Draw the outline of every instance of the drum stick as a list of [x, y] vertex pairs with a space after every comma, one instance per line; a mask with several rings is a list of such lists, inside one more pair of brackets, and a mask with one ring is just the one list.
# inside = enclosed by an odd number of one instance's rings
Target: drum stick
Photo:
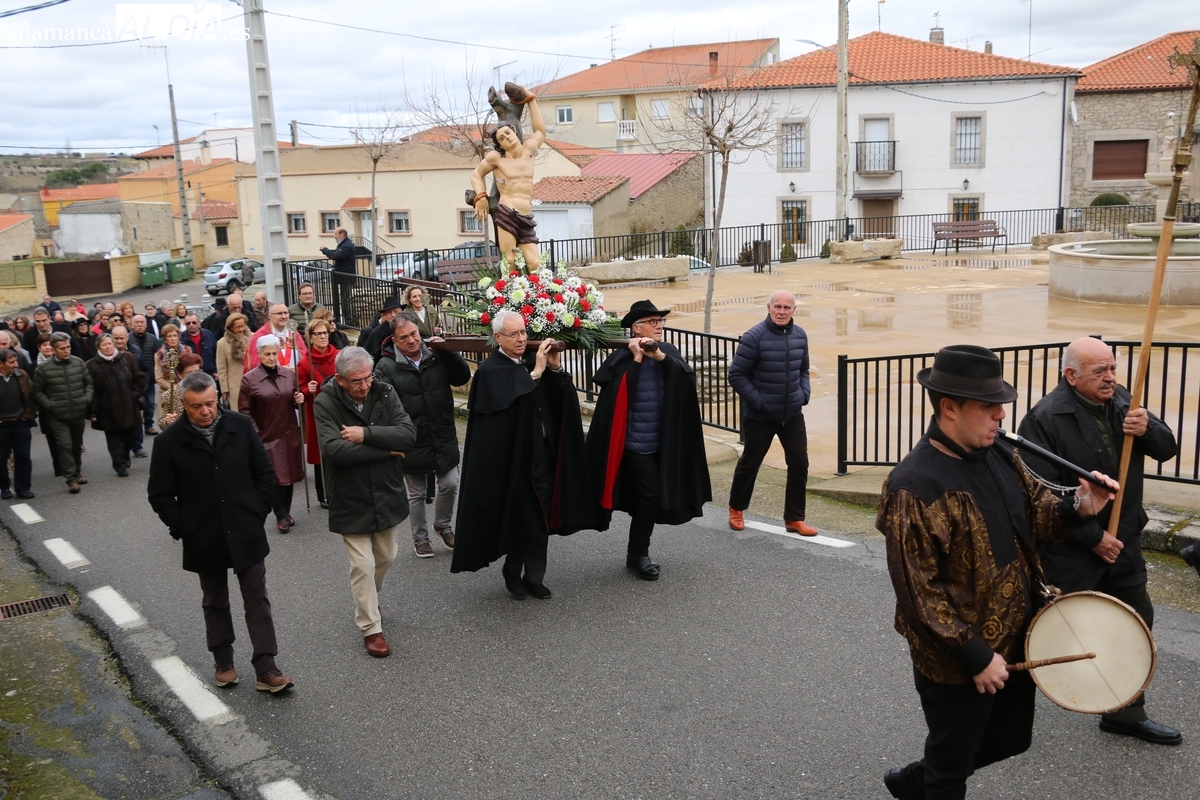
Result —
[[1087, 470], [1041, 447], [1014, 433], [1001, 429], [996, 430], [999, 436], [1037, 455], [1062, 467], [1070, 472], [1100, 488], [1111, 492], [1111, 488]]
[[1075, 654], [1016, 663], [1007, 665], [1006, 668], [1009, 672], [1020, 671], [1027, 671], [1041, 667], [1057, 664], [1066, 663], [1096, 658], [1096, 653], [1090, 652], [1083, 654]]

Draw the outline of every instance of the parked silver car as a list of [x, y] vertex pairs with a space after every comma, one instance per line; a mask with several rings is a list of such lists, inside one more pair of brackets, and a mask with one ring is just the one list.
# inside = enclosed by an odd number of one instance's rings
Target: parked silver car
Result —
[[404, 253], [394, 253], [381, 256], [375, 270], [375, 277], [384, 280], [416, 279], [430, 281], [437, 281], [437, 257], [431, 253], [427, 260], [422, 254], [410, 252]]
[[244, 287], [255, 284], [265, 284], [266, 280], [265, 268], [262, 263], [248, 259], [230, 259], [210, 264], [205, 271], [204, 276], [205, 289], [211, 296], [217, 296], [223, 292], [229, 293], [238, 287]]

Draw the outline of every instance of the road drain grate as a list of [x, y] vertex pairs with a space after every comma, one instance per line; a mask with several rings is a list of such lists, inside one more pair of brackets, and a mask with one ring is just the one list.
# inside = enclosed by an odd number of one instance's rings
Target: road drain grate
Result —
[[64, 594], [49, 596], [19, 602], [0, 605], [0, 619], [6, 620], [63, 607], [70, 607], [71, 603], [70, 595]]

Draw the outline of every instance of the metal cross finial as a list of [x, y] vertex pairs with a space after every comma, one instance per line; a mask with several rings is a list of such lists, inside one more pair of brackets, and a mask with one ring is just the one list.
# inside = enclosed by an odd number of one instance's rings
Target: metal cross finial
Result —
[[1198, 70], [1200, 70], [1200, 38], [1193, 40], [1193, 47], [1191, 51], [1187, 52], [1182, 52], [1177, 49], [1168, 59], [1173, 69], [1180, 67], [1184, 67], [1188, 69], [1190, 79], [1194, 81]]

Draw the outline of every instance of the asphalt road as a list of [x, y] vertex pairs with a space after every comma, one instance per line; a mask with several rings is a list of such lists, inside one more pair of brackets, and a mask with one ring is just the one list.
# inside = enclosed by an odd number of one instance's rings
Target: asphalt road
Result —
[[[325, 528], [321, 510], [306, 514], [299, 486], [293, 512], [300, 524], [286, 537], [272, 532], [268, 577], [280, 644], [279, 664], [298, 684], [287, 696], [268, 696], [253, 690], [248, 640], [238, 616], [240, 687], [212, 692], [230, 711], [202, 723], [166, 685], [153, 663], [176, 655], [211, 688], [211, 658], [205, 647], [198, 581], [180, 568], [180, 551], [144, 500], [148, 460], [135, 460], [131, 478], [119, 480], [108, 466], [101, 435], [88, 431], [83, 494], [71, 497], [50, 473], [43, 439], [35, 437], [35, 500], [28, 503], [45, 521], [24, 523], [5, 502], [0, 514], [51, 577], [81, 590], [81, 611], [109, 636], [136, 693], [225, 789], [241, 797], [452, 798], [886, 798], [881, 773], [920, 754], [924, 732], [906, 647], [892, 628], [893, 600], [881, 542], [863, 535], [835, 534], [855, 545], [839, 550], [762, 531], [730, 532], [722, 508], [710, 507], [702, 520], [656, 532], [651, 552], [664, 566], [660, 582], [644, 583], [623, 569], [626, 516], [618, 515], [613, 531], [552, 538], [547, 582], [552, 600], [515, 602], [504, 592], [498, 565], [476, 574], [450, 575], [448, 553], [436, 543], [434, 559], [419, 560], [404, 546], [380, 598], [392, 657], [369, 659], [355, 625], [343, 543]], [[1187, 703], [1197, 695], [1200, 616], [1160, 607], [1156, 629], [1160, 661], [1148, 700], [1151, 715], [1186, 732], [1183, 746], [1166, 749], [1099, 732], [1094, 718], [1062, 711], [1041, 697], [1031, 752], [982, 771], [970, 781], [972, 798], [1183, 798], [1196, 796], [1200, 709]], [[112, 586], [145, 621], [119, 628], [87, 594], [103, 586]], [[40, 541], [65, 538], [92, 563], [81, 569], [63, 566]]]

